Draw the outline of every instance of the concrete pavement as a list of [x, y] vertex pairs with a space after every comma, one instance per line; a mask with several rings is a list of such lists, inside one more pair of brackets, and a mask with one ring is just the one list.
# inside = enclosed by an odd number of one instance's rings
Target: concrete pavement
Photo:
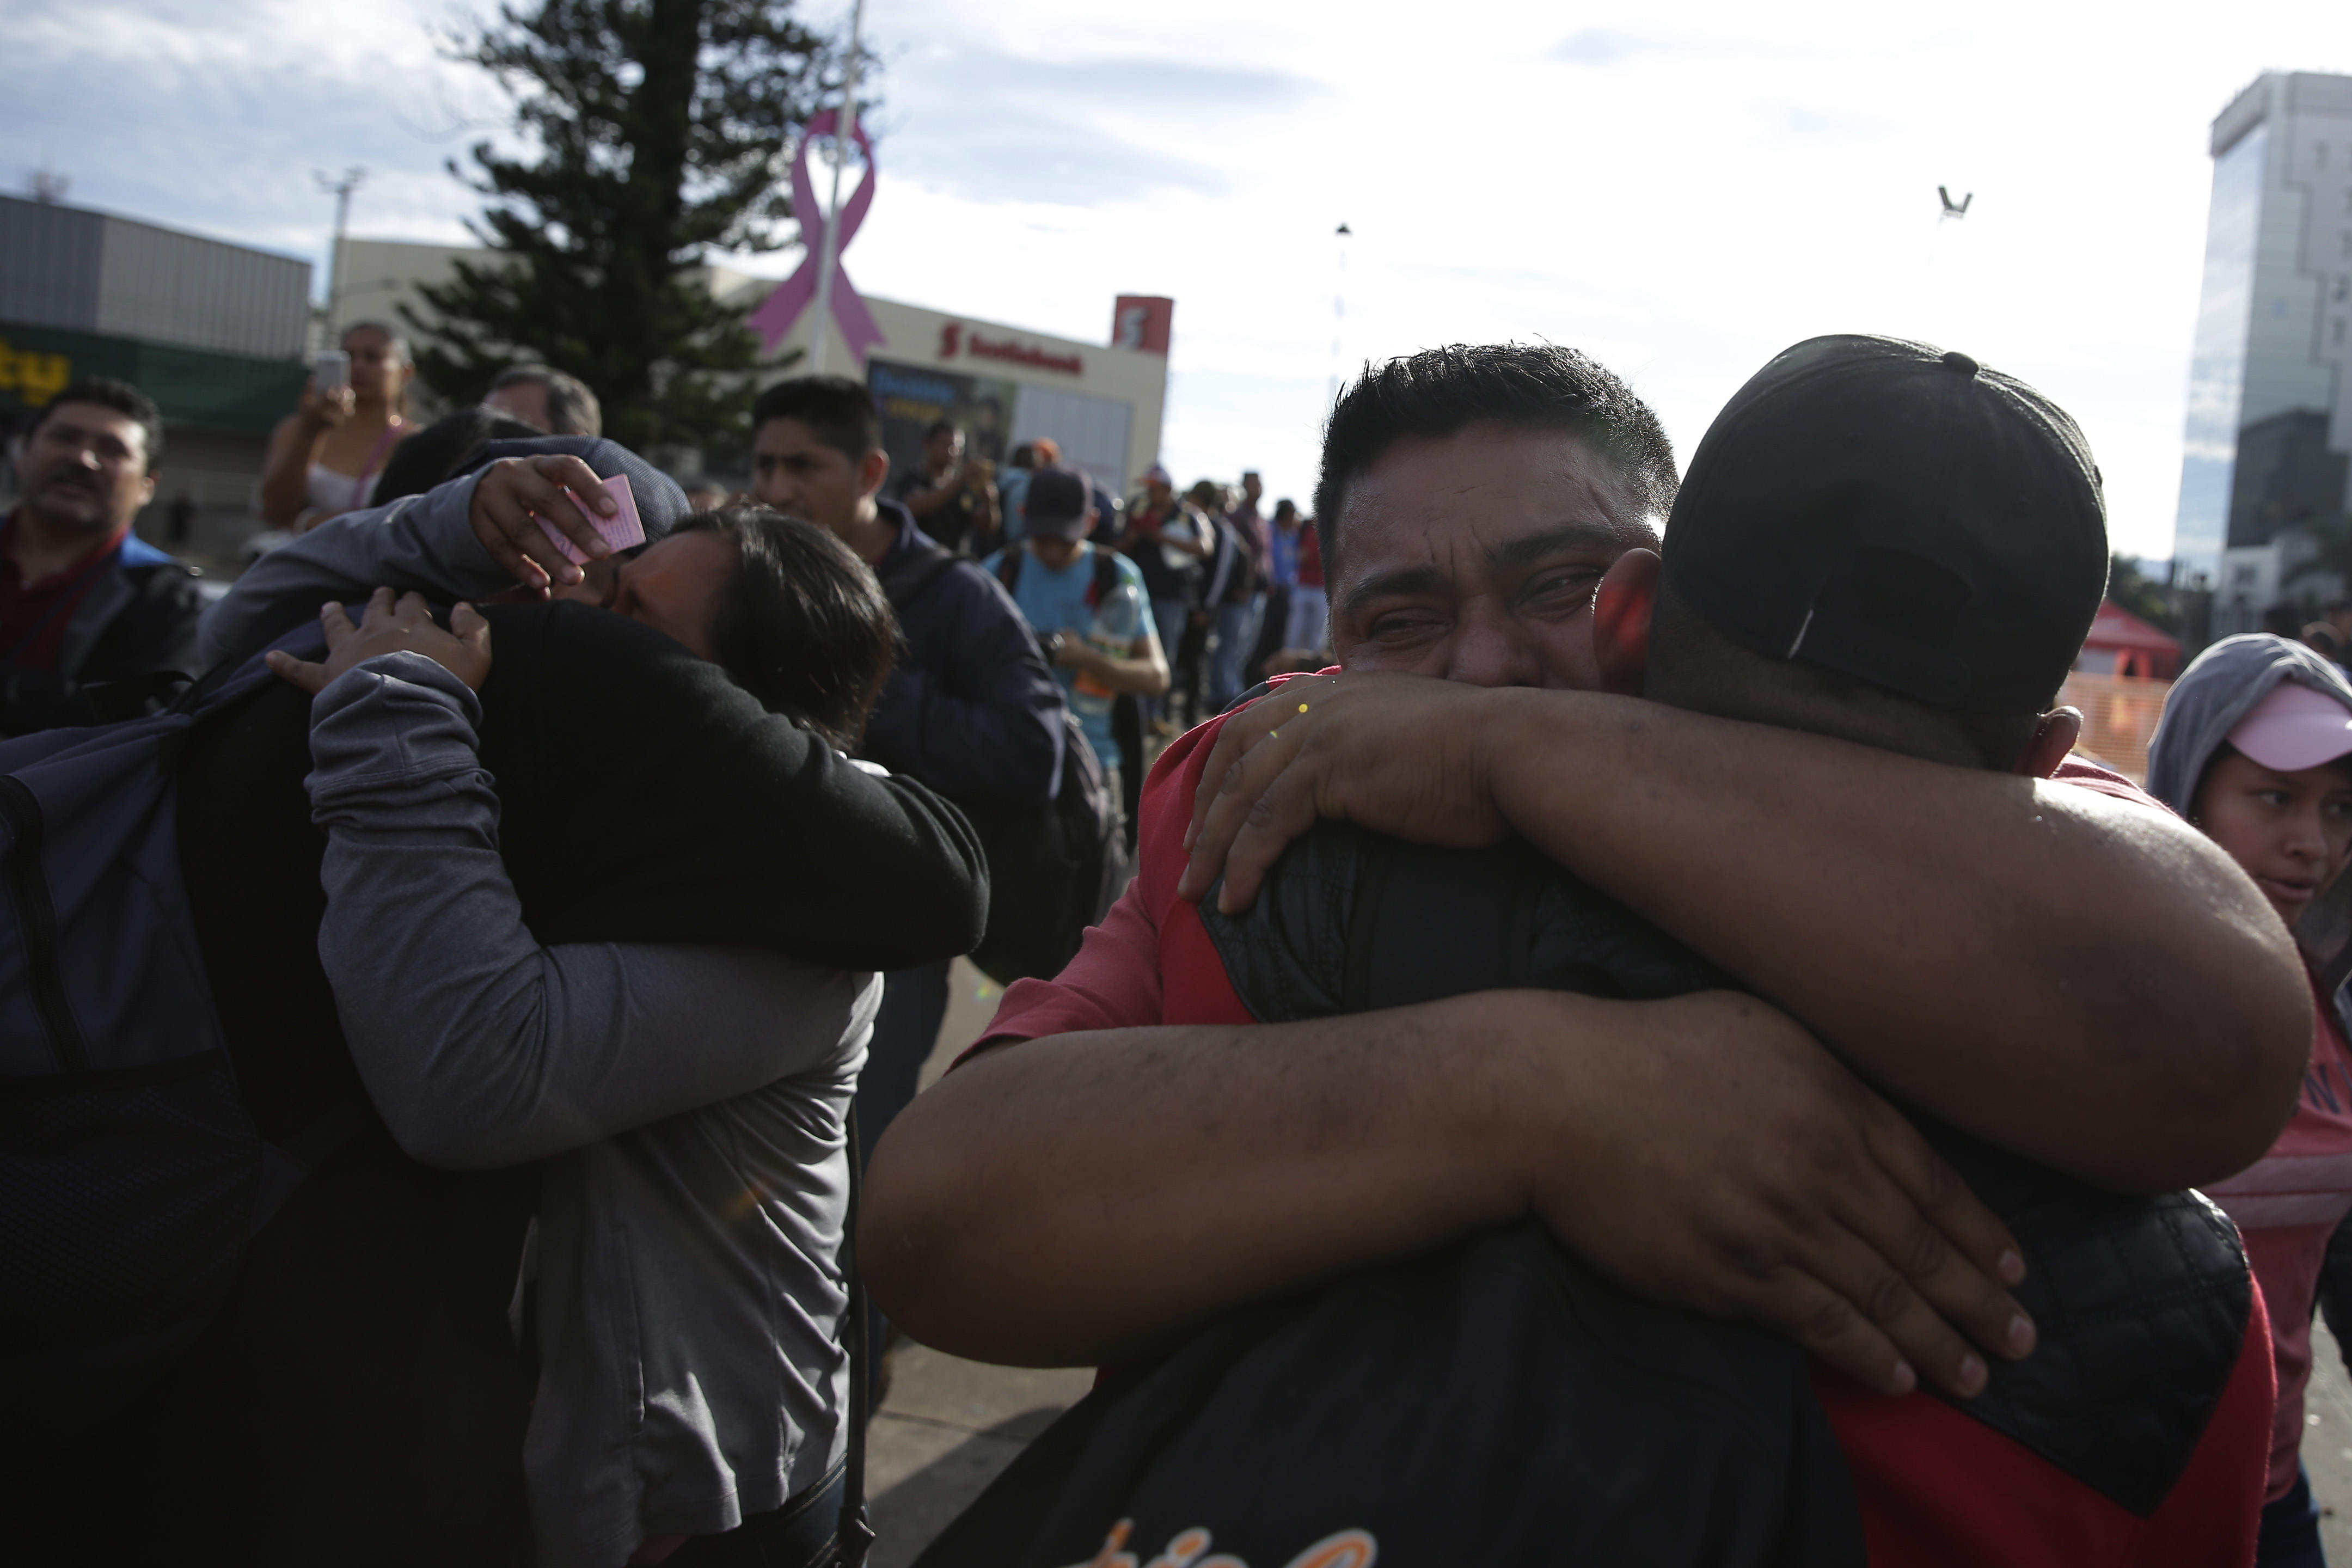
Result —
[[[904, 1342], [892, 1355], [891, 1386], [868, 1432], [868, 1494], [877, 1541], [869, 1560], [872, 1568], [904, 1568], [970, 1502], [1025, 1444], [1092, 1385], [1092, 1373], [1082, 1368], [1044, 1371], [982, 1365]], [[965, 961], [958, 960], [951, 975], [950, 1005], [938, 1046], [924, 1070], [920, 1084], [927, 1089], [980, 1034], [992, 1015], [1002, 992]]]

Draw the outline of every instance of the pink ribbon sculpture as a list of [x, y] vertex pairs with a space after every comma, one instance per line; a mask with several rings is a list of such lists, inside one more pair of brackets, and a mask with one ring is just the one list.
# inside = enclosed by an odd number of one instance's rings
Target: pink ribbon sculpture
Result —
[[[797, 270], [768, 296], [749, 320], [772, 353], [815, 298], [827, 220], [818, 202], [809, 174], [810, 150], [817, 137], [835, 133], [838, 111], [828, 109], [810, 119], [791, 169], [792, 192], [805, 257]], [[851, 132], [866, 163], [863, 178], [840, 213], [840, 232], [835, 244], [831, 310], [856, 363], [862, 361], [870, 348], [886, 341], [865, 303], [849, 281], [840, 258], [862, 223], [873, 198], [876, 174], [873, 149], [861, 123], [855, 123]]]

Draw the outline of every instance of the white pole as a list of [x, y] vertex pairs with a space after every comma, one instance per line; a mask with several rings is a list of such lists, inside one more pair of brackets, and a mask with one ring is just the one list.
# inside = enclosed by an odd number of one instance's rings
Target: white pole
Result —
[[842, 177], [856, 128], [863, 0], [855, 0], [848, 57], [841, 106], [836, 118], [834, 163], [827, 215], [821, 244], [811, 343], [811, 368], [814, 374], [826, 373], [833, 287], [837, 263]]
[[1334, 330], [1331, 356], [1331, 372], [1326, 414], [1337, 405], [1345, 368], [1343, 343], [1345, 325], [1345, 301], [1348, 243], [1352, 229], [1343, 221], [1335, 231], [1336, 260], [1334, 289]]
[[367, 175], [366, 168], [354, 166], [347, 169], [340, 180], [331, 180], [325, 174], [314, 171], [314, 179], [321, 190], [331, 193], [337, 196], [336, 215], [329, 260], [329, 285], [327, 298], [327, 316], [331, 327], [334, 324], [340, 306], [342, 280], [342, 253], [352, 193]]

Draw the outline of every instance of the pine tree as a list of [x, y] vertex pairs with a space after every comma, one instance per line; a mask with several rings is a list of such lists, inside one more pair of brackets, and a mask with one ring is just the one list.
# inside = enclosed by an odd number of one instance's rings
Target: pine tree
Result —
[[680, 445], [736, 450], [745, 444], [756, 341], [743, 324], [744, 306], [715, 301], [697, 272], [708, 249], [769, 251], [784, 243], [786, 159], [805, 120], [825, 102], [837, 53], [790, 16], [791, 0], [542, 0], [530, 15], [509, 4], [474, 37], [451, 37], [451, 54], [493, 73], [512, 100], [529, 153], [504, 157], [485, 142], [471, 150], [485, 210], [469, 226], [494, 257], [458, 263], [453, 281], [419, 289], [430, 312], [403, 311], [424, 341], [418, 365], [427, 385], [457, 402], [477, 399], [501, 368], [534, 359], [583, 378], [602, 400], [605, 434], [640, 451]]

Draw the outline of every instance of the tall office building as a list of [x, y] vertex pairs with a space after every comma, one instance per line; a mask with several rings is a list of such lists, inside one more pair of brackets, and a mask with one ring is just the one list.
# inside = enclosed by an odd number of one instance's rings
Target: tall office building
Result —
[[2192, 586], [2200, 575], [2213, 590], [2212, 637], [2258, 627], [2263, 609], [2312, 585], [2289, 580], [2312, 552], [2313, 531], [2342, 523], [2352, 495], [2352, 388], [2347, 388], [2347, 319], [2352, 317], [2352, 77], [2272, 71], [2244, 89], [2213, 122], [2210, 145], [2214, 168], [2200, 307], [2195, 334], [2175, 544], [2177, 582]]

